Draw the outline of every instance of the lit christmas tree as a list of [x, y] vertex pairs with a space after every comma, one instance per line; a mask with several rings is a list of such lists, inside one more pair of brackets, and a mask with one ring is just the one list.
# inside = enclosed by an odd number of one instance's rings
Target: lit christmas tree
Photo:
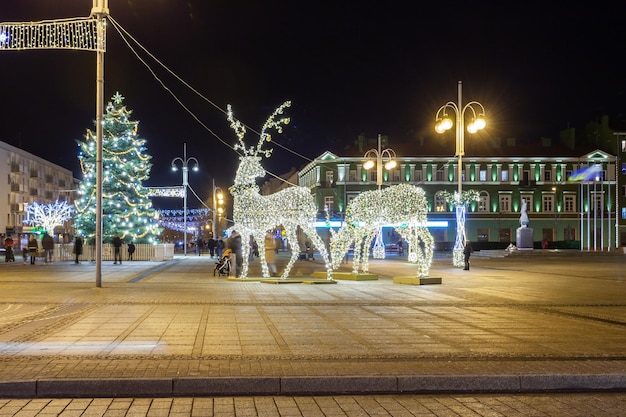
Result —
[[[103, 122], [103, 174], [102, 191], [103, 199], [102, 234], [104, 243], [110, 241], [116, 232], [125, 241], [132, 240], [136, 243], [156, 243], [156, 239], [160, 231], [157, 224], [156, 212], [149, 197], [149, 189], [143, 186], [143, 182], [148, 179], [152, 165], [150, 161], [151, 157], [145, 153], [145, 140], [138, 137], [137, 132], [138, 122], [129, 119], [132, 112], [122, 105], [124, 97], [116, 93], [106, 107]], [[95, 237], [96, 209], [96, 133], [88, 129], [84, 141], [77, 141], [80, 148], [78, 157], [83, 175], [83, 179], [79, 187], [79, 198], [75, 203], [77, 214], [74, 220], [76, 231], [84, 236], [91, 242]]]

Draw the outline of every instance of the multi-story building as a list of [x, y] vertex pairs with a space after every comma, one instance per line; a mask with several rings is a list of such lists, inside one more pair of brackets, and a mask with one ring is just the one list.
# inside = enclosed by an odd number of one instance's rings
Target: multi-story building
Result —
[[[387, 137], [382, 137], [382, 148], [392, 148], [396, 153], [397, 166], [391, 171], [383, 171], [382, 187], [406, 183], [422, 187], [427, 193], [429, 210], [428, 217], [434, 226], [430, 228], [439, 249], [450, 249], [454, 244], [456, 232], [455, 210], [444, 197], [444, 191], [454, 194], [460, 181], [464, 190], [476, 190], [480, 200], [469, 204], [466, 220], [467, 238], [481, 247], [504, 247], [511, 243], [515, 244], [522, 200], [526, 199], [528, 214], [536, 245], [545, 238], [551, 247], [612, 250], [625, 243], [626, 195], [626, 181], [626, 163], [619, 169], [619, 156], [626, 150], [626, 134], [623, 138], [621, 152], [615, 155], [591, 145], [574, 146], [566, 134], [558, 144], [545, 137], [533, 145], [523, 145], [514, 139], [472, 138], [465, 143], [465, 154], [462, 160], [461, 180], [458, 178], [458, 159], [455, 155], [454, 138], [441, 138], [431, 141], [418, 140], [412, 143], [389, 144]], [[299, 185], [309, 187], [315, 196], [321, 221], [329, 212], [331, 220], [342, 220], [347, 206], [359, 193], [377, 188], [376, 169], [366, 170], [364, 154], [371, 148], [376, 148], [376, 138], [368, 140], [360, 135], [354, 146], [338, 154], [327, 151], [305, 166], [299, 173]], [[592, 166], [593, 177], [582, 181], [573, 181], [573, 173]], [[383, 235], [384, 243], [394, 243], [398, 236], [385, 227]]]
[[[49, 204], [59, 200], [72, 204], [75, 188], [75, 182], [71, 171], [6, 143], [0, 141], [0, 160], [5, 160], [6, 164], [0, 164], [0, 178], [6, 178], [6, 182], [0, 180], [0, 233], [7, 234], [18, 234], [29, 230], [28, 226], [23, 223], [26, 218], [25, 205], [30, 203]], [[63, 229], [58, 232], [63, 233]]]

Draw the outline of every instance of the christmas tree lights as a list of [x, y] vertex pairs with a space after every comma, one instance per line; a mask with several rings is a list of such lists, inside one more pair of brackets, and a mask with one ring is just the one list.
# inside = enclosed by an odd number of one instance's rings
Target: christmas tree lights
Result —
[[[234, 229], [241, 233], [244, 246], [251, 236], [257, 237], [263, 277], [270, 277], [265, 258], [264, 237], [266, 232], [282, 226], [292, 247], [292, 255], [280, 278], [286, 279], [298, 257], [297, 242], [297, 229], [300, 228], [318, 250], [325, 263], [328, 280], [332, 280], [330, 260], [325, 246], [315, 229], [316, 208], [314, 198], [306, 187], [293, 186], [270, 195], [260, 195], [260, 189], [256, 182], [257, 178], [264, 177], [266, 172], [261, 165], [262, 156], [269, 158], [273, 149], [261, 149], [264, 144], [271, 141], [271, 136], [268, 132], [271, 128], [281, 134], [283, 125], [287, 125], [290, 120], [282, 115], [285, 108], [290, 106], [291, 102], [285, 102], [268, 118], [263, 126], [257, 146], [248, 148], [243, 140], [247, 130], [239, 121], [234, 119], [231, 107], [228, 105], [228, 119], [239, 141], [235, 146], [235, 150], [241, 150], [243, 154], [240, 158], [240, 162], [233, 185], [230, 189], [233, 199], [233, 209]], [[243, 264], [240, 278], [246, 279], [248, 272], [248, 257], [243, 255]]]
[[[124, 240], [132, 240], [136, 243], [156, 243], [156, 239], [160, 231], [158, 226], [156, 213], [149, 198], [149, 189], [142, 185], [148, 179], [152, 165], [150, 162], [151, 156], [146, 154], [145, 139], [140, 138], [137, 133], [138, 122], [129, 119], [132, 112], [123, 105], [124, 97], [117, 92], [107, 106], [103, 121], [103, 236], [105, 240], [111, 239], [116, 232]], [[74, 202], [77, 213], [74, 223], [77, 232], [92, 240], [95, 236], [96, 200], [95, 170], [96, 166], [96, 133], [88, 129], [83, 141], [77, 141], [80, 151], [78, 157], [83, 177], [79, 187], [79, 198]]]

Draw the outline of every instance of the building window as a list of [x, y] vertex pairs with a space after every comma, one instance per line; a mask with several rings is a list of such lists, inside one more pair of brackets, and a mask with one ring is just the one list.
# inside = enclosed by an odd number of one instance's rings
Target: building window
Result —
[[528, 213], [532, 212], [534, 207], [533, 204], [533, 198], [532, 194], [524, 194], [521, 196], [522, 200], [525, 200], [527, 205], [527, 211]]
[[477, 241], [480, 242], [488, 242], [489, 240], [489, 229], [487, 228], [478, 228], [477, 231]]
[[507, 170], [502, 170], [501, 173], [501, 181], [504, 182], [508, 182], [509, 180], [509, 171]]
[[399, 170], [393, 170], [392, 173], [392, 181], [395, 182], [400, 182], [401, 180], [401, 171]]
[[487, 192], [483, 191], [484, 192], [481, 192], [479, 196], [478, 207], [478, 212], [489, 212], [489, 196]]
[[553, 173], [549, 170], [545, 170], [544, 173], [544, 180], [545, 182], [549, 182], [552, 181], [552, 176], [550, 175]]
[[575, 195], [567, 194], [568, 195], [564, 195], [564, 211], [567, 212], [575, 212], [576, 210], [576, 200]]
[[435, 178], [436, 176], [436, 181], [440, 182], [444, 180], [444, 174], [442, 170], [437, 170], [436, 173]]
[[349, 181], [352, 182], [357, 182], [357, 171], [355, 170], [350, 170], [349, 173]]
[[485, 170], [480, 170], [479, 173], [479, 181], [483, 182], [487, 181], [487, 171]]
[[446, 200], [442, 197], [441, 193], [437, 193], [435, 196], [435, 212], [446, 212], [447, 210], [447, 204]]
[[325, 196], [324, 199], [324, 209], [329, 212], [333, 212], [334, 206], [334, 197], [332, 196]]
[[330, 170], [326, 171], [326, 182], [328, 187], [332, 186], [334, 181], [334, 172], [335, 171]]
[[594, 210], [598, 212], [602, 212], [603, 210], [604, 205], [603, 203], [604, 199], [604, 195], [601, 193], [595, 193], [591, 195], [594, 201], [594, 205], [591, 207], [592, 211]]
[[508, 213], [511, 212], [511, 195], [507, 194], [501, 194], [499, 197], [499, 211], [504, 213]]
[[545, 212], [554, 212], [554, 195], [549, 194], [547, 195], [543, 195], [542, 200], [543, 198], [542, 205], [542, 211]]
[[414, 173], [414, 180], [417, 182], [422, 182], [423, 180], [423, 174], [421, 170], [415, 170]]

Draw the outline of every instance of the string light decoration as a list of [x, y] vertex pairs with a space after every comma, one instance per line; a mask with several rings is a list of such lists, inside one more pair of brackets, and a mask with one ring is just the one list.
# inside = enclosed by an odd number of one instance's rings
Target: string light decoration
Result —
[[183, 198], [184, 194], [184, 189], [181, 185], [176, 187], [148, 187], [148, 196], [151, 197], [178, 198]]
[[[242, 151], [241, 161], [236, 173], [234, 184], [229, 190], [233, 196], [233, 229], [241, 233], [244, 244], [248, 242], [251, 236], [257, 236], [263, 277], [270, 277], [265, 258], [264, 237], [266, 232], [282, 225], [292, 249], [291, 257], [280, 278], [286, 279], [298, 257], [297, 243], [297, 229], [300, 228], [318, 250], [325, 263], [327, 279], [332, 281], [330, 259], [324, 243], [315, 230], [316, 210], [314, 198], [306, 187], [293, 186], [270, 195], [260, 195], [260, 189], [256, 182], [257, 178], [264, 177], [266, 173], [261, 164], [262, 156], [271, 157], [272, 149], [262, 149], [263, 145], [271, 140], [270, 129], [282, 134], [282, 128], [291, 121], [288, 117], [283, 116], [284, 109], [290, 106], [291, 102], [287, 101], [277, 108], [269, 117], [263, 126], [257, 146], [248, 148], [244, 141], [246, 130], [245, 126], [235, 119], [230, 104], [228, 108], [228, 120], [239, 141], [234, 148]], [[245, 279], [248, 273], [248, 257], [244, 255], [241, 277]]]
[[185, 211], [176, 209], [174, 210], [156, 210], [159, 226], [169, 229], [181, 232], [184, 232], [186, 223], [188, 233], [195, 233], [202, 229], [202, 226], [205, 225], [210, 218], [211, 210], [207, 208], [202, 208], [198, 209], [188, 209], [185, 223], [184, 212]]
[[[145, 139], [140, 138], [137, 133], [138, 122], [129, 119], [132, 112], [123, 105], [124, 97], [116, 93], [106, 107], [103, 123], [103, 236], [110, 238], [117, 232], [123, 239], [132, 240], [136, 243], [156, 243], [160, 231], [158, 226], [156, 212], [148, 195], [150, 191], [141, 184], [149, 178], [151, 167], [150, 156], [146, 154]], [[90, 239], [95, 238], [96, 196], [95, 170], [96, 162], [96, 134], [88, 129], [83, 141], [77, 141], [80, 150], [78, 157], [83, 177], [79, 187], [79, 198], [74, 202], [77, 213], [74, 223], [77, 232]]]
[[350, 245], [354, 242], [353, 273], [358, 274], [360, 270], [366, 274], [369, 270], [369, 250], [372, 241], [381, 226], [392, 224], [394, 228], [403, 238], [409, 242], [408, 252], [410, 261], [417, 264], [417, 276], [421, 278], [428, 276], [433, 257], [434, 241], [426, 225], [428, 209], [427, 200], [423, 189], [407, 184], [400, 184], [380, 190], [367, 191], [360, 194], [347, 205], [345, 223], [338, 231], [331, 234], [331, 248], [332, 268], [337, 269]]
[[[92, 51], [106, 51], [106, 36], [104, 36], [106, 26], [103, 21], [92, 18], [73, 18], [69, 19], [60, 19], [35, 22], [0, 23], [0, 50], [62, 49]], [[100, 30], [103, 36], [97, 36]]]
[[453, 265], [457, 267], [465, 266], [464, 253], [465, 242], [467, 241], [465, 234], [466, 207], [471, 203], [480, 201], [480, 195], [478, 191], [474, 190], [467, 190], [460, 193], [456, 190], [453, 194], [447, 191], [440, 192], [439, 195], [442, 199], [455, 208], [457, 230], [455, 244], [453, 251]]
[[26, 205], [26, 214], [27, 216], [23, 223], [33, 226], [41, 226], [48, 234], [53, 235], [56, 226], [61, 226], [71, 218], [73, 209], [66, 201], [60, 201], [58, 200], [51, 204], [47, 204], [31, 203]]

